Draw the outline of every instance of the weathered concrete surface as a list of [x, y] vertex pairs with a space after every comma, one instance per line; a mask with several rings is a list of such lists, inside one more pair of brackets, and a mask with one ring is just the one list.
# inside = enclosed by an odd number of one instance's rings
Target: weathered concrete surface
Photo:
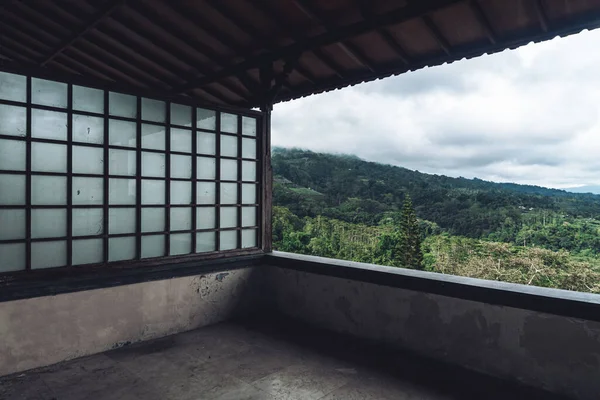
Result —
[[192, 276], [86, 291], [0, 303], [0, 376], [104, 351], [130, 343], [159, 337], [193, 329], [229, 319], [235, 314], [249, 312], [255, 305], [261, 291], [257, 286], [262, 281], [256, 275], [260, 272], [255, 267], [198, 276]]
[[386, 342], [415, 352], [499, 377], [518, 380], [526, 384], [581, 399], [598, 399], [600, 391], [600, 323], [549, 315], [536, 312], [423, 293], [268, 266], [269, 285], [277, 310], [292, 317], [335, 331]]

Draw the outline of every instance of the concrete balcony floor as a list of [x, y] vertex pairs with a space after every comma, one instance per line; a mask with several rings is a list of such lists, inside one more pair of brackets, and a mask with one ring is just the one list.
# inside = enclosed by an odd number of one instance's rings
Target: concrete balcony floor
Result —
[[411, 399], [531, 399], [556, 398], [544, 393], [410, 355], [387, 350], [377, 345], [314, 329], [285, 320], [248, 323], [227, 322], [155, 340], [122, 347], [111, 351], [58, 364], [53, 366], [0, 378], [0, 399], [42, 399], [46, 400], [103, 399], [119, 400], [132, 399], [230, 399], [235, 400], [266, 399], [324, 399], [328, 400]]

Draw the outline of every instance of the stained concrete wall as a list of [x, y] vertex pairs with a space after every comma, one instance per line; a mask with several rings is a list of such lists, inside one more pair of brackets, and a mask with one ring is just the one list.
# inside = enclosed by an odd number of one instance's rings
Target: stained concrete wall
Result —
[[496, 306], [482, 303], [309, 273], [269, 266], [267, 274], [276, 309], [290, 316], [327, 329], [381, 341], [431, 357], [503, 378], [517, 379], [524, 383], [581, 399], [598, 399], [600, 391], [600, 323], [550, 315], [508, 307]]
[[159, 337], [196, 328], [228, 319], [234, 315], [252, 311], [261, 291], [257, 286], [261, 281], [256, 267], [252, 267], [198, 276], [190, 276], [136, 284], [0, 303], [0, 376], [103, 351], [130, 343]]

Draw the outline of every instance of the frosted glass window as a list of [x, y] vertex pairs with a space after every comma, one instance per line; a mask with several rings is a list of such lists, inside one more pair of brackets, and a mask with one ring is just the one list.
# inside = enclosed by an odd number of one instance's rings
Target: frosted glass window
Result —
[[66, 266], [67, 250], [66, 241], [51, 241], [49, 242], [35, 242], [31, 244], [31, 265], [32, 269], [40, 269]]
[[216, 113], [215, 111], [197, 108], [197, 128], [205, 129], [210, 130], [216, 130]]
[[222, 250], [227, 250], [236, 249], [237, 247], [237, 232], [235, 231], [221, 231], [220, 233], [219, 231], [220, 239], [220, 246], [219, 250], [224, 251]]
[[0, 272], [4, 272], [24, 270], [26, 267], [26, 262], [25, 258], [26, 248], [25, 244], [17, 243], [13, 244], [0, 244]]
[[11, 105], [0, 104], [0, 134], [5, 135], [26, 137], [26, 122], [27, 116], [25, 107], [9, 106]]
[[134, 96], [119, 93], [109, 92], [109, 114], [111, 115], [124, 117], [131, 118], [136, 118], [137, 114], [137, 110], [136, 97]]
[[185, 208], [180, 208], [176, 207], [170, 209], [170, 231], [185, 230], [192, 230], [192, 209], [187, 207]]
[[252, 184], [242, 184], [242, 204], [255, 204], [257, 203], [256, 198], [256, 186], [258, 185]]
[[26, 235], [25, 227], [26, 221], [26, 214], [25, 210], [11, 209], [0, 209], [0, 240], [24, 239]]
[[237, 137], [225, 135], [221, 135], [221, 146], [220, 150], [221, 152], [221, 156], [234, 157], [238, 157], [238, 141]]
[[97, 89], [74, 85], [73, 86], [73, 109], [78, 110], [96, 113], [104, 113], [104, 91]]
[[72, 232], [73, 236], [85, 236], [100, 235], [104, 233], [104, 221], [103, 210], [100, 208], [86, 209], [78, 208], [72, 210]]
[[257, 122], [256, 118], [243, 116], [245, 117], [242, 117], [242, 133], [243, 135], [256, 136], [257, 132]]
[[237, 204], [237, 183], [221, 183], [220, 202], [222, 204]]
[[26, 144], [24, 141], [0, 139], [0, 170], [14, 170], [23, 171], [26, 167]]
[[141, 212], [142, 224], [142, 232], [160, 232], [165, 231], [165, 208], [142, 208]]
[[170, 145], [170, 150], [188, 153], [192, 153], [192, 134], [190, 130], [183, 129], [171, 128], [170, 133], [171, 142]]
[[114, 175], [119, 175], [136, 176], [136, 151], [113, 149], [109, 149], [109, 174]]
[[225, 113], [221, 113], [221, 130], [222, 132], [233, 133], [238, 133], [238, 116], [233, 114]]
[[68, 122], [66, 113], [32, 109], [31, 114], [32, 112], [32, 136], [38, 138], [43, 138], [67, 141], [67, 126]]
[[256, 214], [256, 207], [243, 207], [241, 208], [242, 212], [242, 226], [246, 227], [251, 226], [257, 226]]
[[0, 205], [25, 205], [25, 193], [26, 179], [24, 175], [14, 175], [0, 174]]
[[184, 233], [180, 234], [170, 234], [170, 255], [180, 255], [187, 254], [191, 253], [191, 240], [192, 238], [190, 233]]
[[109, 234], [114, 234], [135, 233], [136, 229], [136, 208], [109, 208]]
[[165, 177], [165, 154], [161, 153], [142, 152], [142, 176], [153, 177]]
[[73, 172], [75, 173], [104, 174], [104, 151], [100, 148], [96, 148], [80, 146], [73, 146], [72, 152], [73, 158]]
[[114, 261], [127, 260], [134, 259], [136, 255], [136, 237], [119, 237], [117, 238], [109, 238], [109, 261]]
[[220, 207], [220, 228], [232, 228], [237, 226], [237, 207]]
[[109, 204], [132, 205], [136, 204], [136, 180], [132, 179], [118, 179], [110, 178], [109, 181]]
[[214, 158], [201, 157], [197, 157], [197, 179], [216, 179], [216, 159]]
[[215, 251], [216, 243], [216, 232], [198, 232], [196, 235], [196, 252], [198, 253]]
[[203, 132], [198, 131], [197, 134], [197, 153], [200, 154], [211, 155], [215, 155], [216, 149], [216, 137], [215, 133]]
[[165, 181], [161, 180], [142, 180], [142, 189], [141, 187], [142, 195], [142, 204], [165, 204]]
[[31, 199], [33, 205], [66, 205], [67, 189], [67, 181], [66, 177], [44, 176], [32, 176], [31, 181]]
[[97, 263], [103, 263], [103, 239], [86, 239], [84, 240], [74, 240], [72, 244], [72, 261], [73, 265], [79, 265]]
[[141, 241], [142, 249], [142, 258], [161, 257], [165, 255], [165, 239], [164, 235], [150, 235], [148, 236], [143, 236]]
[[241, 247], [243, 248], [247, 248], [256, 247], [257, 245], [257, 233], [256, 229], [246, 229], [242, 230], [242, 240]]
[[32, 143], [32, 156], [32, 171], [55, 172], [59, 172], [66, 173], [67, 167], [67, 146], [60, 144], [36, 143]]
[[72, 203], [75, 205], [93, 205], [97, 204], [101, 205], [103, 202], [103, 178], [86, 178], [74, 177], [72, 184], [73, 191], [72, 196]]
[[166, 136], [165, 127], [160, 125], [142, 124], [142, 148], [148, 149], [165, 150], [165, 144]]
[[[26, 102], [26, 77], [24, 76], [9, 73], [5, 72], [0, 72], [0, 99], [15, 101], [20, 102]], [[1, 266], [0, 269], [1, 272]]]
[[216, 224], [216, 218], [215, 208], [211, 207], [197, 207], [196, 214], [196, 225], [197, 229], [211, 229], [215, 228]]
[[78, 142], [100, 144], [104, 144], [104, 122], [103, 118], [80, 115], [73, 115], [73, 141]]
[[216, 184], [212, 182], [197, 182], [197, 198], [196, 200], [197, 204], [215, 204], [216, 200]]
[[170, 158], [171, 172], [170, 170], [171, 177], [178, 178], [183, 178], [190, 179], [192, 176], [192, 160], [191, 156], [175, 155], [171, 155]]
[[192, 204], [192, 182], [171, 181], [170, 187], [170, 198], [171, 204]]
[[191, 108], [192, 107], [178, 104], [171, 104], [171, 109], [170, 120], [171, 124], [186, 126], [192, 126], [192, 117]]
[[248, 161], [242, 161], [242, 180], [245, 181], [255, 181], [257, 180], [256, 173], [256, 162]]
[[108, 123], [109, 125], [109, 144], [115, 146], [136, 147], [136, 138], [137, 134], [136, 127], [136, 123], [134, 122], [125, 121], [110, 119]]
[[222, 159], [221, 162], [221, 169], [220, 174], [222, 180], [227, 180], [238, 181], [238, 176], [237, 165], [238, 161], [234, 160]]
[[61, 108], [67, 108], [67, 84], [63, 83], [40, 79], [32, 78], [31, 82], [32, 98], [32, 103], [37, 104]]
[[146, 98], [142, 98], [142, 109], [141, 118], [144, 120], [156, 122], [165, 122], [166, 112], [166, 107], [165, 102], [157, 100]]
[[31, 232], [32, 238], [63, 237], [67, 235], [67, 209], [33, 209], [31, 212]]
[[256, 140], [254, 139], [242, 138], [242, 157], [244, 158], [248, 158], [255, 159], [256, 157]]

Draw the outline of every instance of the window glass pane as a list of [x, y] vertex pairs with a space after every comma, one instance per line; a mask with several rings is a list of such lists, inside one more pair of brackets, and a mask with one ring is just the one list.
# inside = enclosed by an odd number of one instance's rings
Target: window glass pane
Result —
[[171, 172], [171, 177], [178, 178], [183, 178], [190, 179], [192, 176], [192, 160], [191, 156], [175, 155], [170, 155]]
[[201, 157], [197, 157], [197, 179], [216, 179], [216, 159], [214, 158]]
[[215, 208], [211, 207], [197, 207], [196, 214], [196, 225], [197, 229], [211, 229], [215, 228], [216, 224], [216, 217]]
[[[0, 72], [0, 99], [15, 101], [20, 102], [26, 102], [26, 77], [24, 76], [9, 73], [5, 72]], [[0, 269], [1, 272], [1, 266]]]
[[141, 244], [142, 244], [142, 258], [161, 257], [165, 255], [165, 239], [164, 235], [152, 235], [150, 236], [143, 236]]
[[192, 234], [188, 233], [184, 233], [180, 234], [170, 234], [170, 255], [178, 255], [187, 254], [191, 253], [191, 242]]
[[66, 241], [53, 241], [49, 242], [35, 242], [31, 244], [31, 265], [32, 269], [41, 269], [65, 266], [66, 264], [67, 252]]
[[26, 120], [27, 116], [25, 107], [9, 106], [11, 105], [0, 104], [0, 134], [5, 135], [26, 137]]
[[165, 204], [165, 181], [161, 180], [142, 180], [142, 204]]
[[32, 78], [31, 82], [32, 86], [32, 103], [37, 104], [62, 108], [67, 108], [67, 84], [63, 83], [40, 79]]
[[171, 181], [171, 187], [170, 196], [171, 204], [192, 204], [192, 183], [190, 182]]
[[99, 89], [90, 88], [81, 86], [73, 85], [73, 109], [78, 110], [97, 113], [104, 113], [104, 92]]
[[75, 173], [104, 174], [104, 153], [102, 148], [96, 148], [80, 146], [73, 146], [73, 172]]
[[66, 141], [67, 137], [67, 113], [33, 109], [32, 112], [32, 137], [60, 140]]
[[170, 208], [170, 231], [185, 230], [192, 230], [192, 208]]
[[130, 205], [136, 204], [136, 181], [132, 179], [118, 179], [110, 178], [109, 181], [109, 204]]
[[73, 141], [77, 142], [101, 144], [104, 144], [104, 122], [103, 118], [80, 115], [73, 115]]
[[254, 184], [242, 184], [242, 203], [245, 204], [257, 204], [256, 193], [256, 185]]
[[243, 230], [242, 231], [242, 248], [247, 248], [256, 247], [257, 245], [256, 229], [245, 229]]
[[237, 226], [237, 207], [220, 207], [220, 228], [232, 228]]
[[109, 238], [109, 261], [129, 260], [135, 258], [136, 246], [136, 237], [119, 237], [117, 238]]
[[215, 251], [216, 243], [216, 232], [200, 232], [196, 234], [196, 252], [198, 253]]
[[238, 148], [237, 137], [225, 135], [221, 135], [221, 146], [220, 150], [222, 156], [233, 157], [238, 157]]
[[171, 128], [170, 135], [171, 139], [170, 148], [171, 151], [176, 151], [190, 153], [192, 152], [192, 139], [191, 130], [181, 129], [175, 128]]
[[135, 233], [136, 229], [136, 208], [109, 208], [109, 234]]
[[72, 230], [73, 236], [83, 236], [100, 235], [104, 233], [104, 222], [103, 211], [101, 208], [87, 209], [82, 209], [78, 208], [72, 210]]
[[85, 205], [102, 204], [103, 202], [103, 178], [84, 178], [74, 177], [72, 184], [73, 187], [72, 200], [73, 205], [80, 205], [87, 204]]
[[111, 115], [132, 118], [136, 118], [137, 114], [136, 103], [136, 97], [134, 96], [119, 93], [111, 92], [109, 94], [109, 114]]
[[12, 175], [0, 174], [0, 205], [25, 205], [25, 189], [26, 179], [24, 175]]
[[183, 105], [171, 103], [171, 111], [170, 120], [171, 124], [186, 126], [190, 126], [191, 128], [192, 122], [191, 107]]
[[143, 120], [158, 122], [165, 122], [166, 112], [166, 106], [165, 102], [157, 100], [146, 98], [142, 98], [142, 112], [141, 116]]
[[32, 204], [37, 205], [66, 205], [66, 184], [67, 182], [66, 177], [44, 176], [32, 176], [31, 181], [31, 192]]
[[112, 145], [117, 146], [136, 147], [136, 122], [123, 121], [111, 119], [109, 121], [109, 144]]
[[236, 181], [238, 180], [237, 161], [235, 160], [231, 160], [221, 159], [221, 180], [231, 180]]
[[[26, 235], [25, 227], [26, 223], [26, 215], [25, 210], [11, 209], [0, 209], [0, 240], [23, 239]], [[0, 271], [2, 270], [0, 266]]]
[[221, 131], [223, 132], [234, 133], [238, 133], [238, 129], [237, 124], [238, 116], [233, 114], [225, 113], [221, 113]]
[[215, 194], [215, 190], [216, 184], [211, 182], [197, 182], [197, 198], [196, 200], [197, 204], [215, 204], [216, 198]]
[[205, 129], [210, 130], [216, 130], [216, 113], [215, 111], [197, 108], [197, 128]]
[[165, 177], [165, 154], [159, 153], [142, 152], [142, 176], [153, 177]]
[[25, 270], [26, 266], [26, 248], [25, 244], [16, 243], [14, 244], [0, 244], [0, 272], [5, 272], [14, 271]]
[[103, 239], [86, 239], [84, 240], [74, 240], [72, 246], [72, 261], [73, 265], [79, 265], [103, 262]]
[[165, 141], [166, 135], [164, 126], [160, 125], [142, 124], [142, 148], [151, 149], [161, 150], [165, 150]]
[[257, 226], [256, 215], [256, 207], [242, 207], [242, 226], [246, 227], [251, 226]]
[[67, 235], [67, 228], [66, 224], [67, 220], [67, 209], [33, 209], [31, 212], [31, 232], [32, 238], [63, 237]]
[[220, 246], [219, 250], [227, 250], [236, 249], [237, 247], [237, 232], [235, 231], [221, 231], [220, 233], [219, 231], [220, 237]]
[[136, 152], [134, 151], [113, 149], [109, 149], [109, 174], [114, 175], [125, 175], [132, 176], [136, 175]]
[[160, 232], [165, 231], [165, 208], [142, 208], [141, 214], [142, 222], [142, 232]]
[[24, 141], [0, 139], [0, 169], [9, 170], [17, 170], [21, 171], [25, 170], [26, 164], [26, 144]]
[[256, 140], [254, 139], [242, 138], [242, 157], [245, 158], [250, 158], [255, 159], [256, 157]]
[[221, 183], [220, 202], [222, 204], [237, 204], [237, 183]]
[[242, 133], [243, 135], [256, 136], [257, 130], [257, 121], [256, 119], [252, 117], [248, 117], [244, 116], [243, 118], [242, 116]]
[[36, 143], [32, 143], [32, 171], [55, 172], [59, 172], [66, 173], [67, 161], [67, 146], [60, 144]]
[[216, 136], [214, 133], [204, 132], [197, 132], [197, 154], [215, 155], [216, 149]]
[[257, 180], [256, 175], [256, 162], [248, 161], [242, 161], [242, 180], [245, 181], [255, 181]]

